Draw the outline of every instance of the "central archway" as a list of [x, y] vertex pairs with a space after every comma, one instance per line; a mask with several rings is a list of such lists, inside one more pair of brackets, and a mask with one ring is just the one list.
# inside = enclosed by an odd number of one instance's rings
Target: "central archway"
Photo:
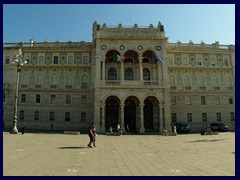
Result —
[[116, 128], [118, 123], [119, 123], [119, 118], [118, 120], [119, 114], [119, 99], [117, 97], [113, 96], [109, 97], [108, 98], [106, 101], [106, 121], [105, 125], [106, 131], [108, 130], [111, 125], [112, 128]]

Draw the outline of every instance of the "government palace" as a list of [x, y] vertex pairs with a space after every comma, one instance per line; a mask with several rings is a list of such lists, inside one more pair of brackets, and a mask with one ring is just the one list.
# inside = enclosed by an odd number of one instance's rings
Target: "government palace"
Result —
[[[235, 45], [222, 45], [217, 42], [210, 44], [201, 43], [196, 44], [191, 41], [187, 43], [170, 43], [165, 35], [164, 27], [159, 21], [157, 26], [150, 25], [145, 27], [135, 25], [130, 27], [120, 24], [116, 26], [109, 26], [105, 24], [98, 24], [95, 20], [92, 30], [92, 42], [69, 42], [47, 42], [49, 41], [39, 42], [32, 40], [26, 43], [3, 43], [3, 120], [6, 128], [12, 129], [14, 122], [14, 114], [17, 114], [17, 126], [19, 130], [23, 125], [30, 130], [77, 131], [86, 132], [90, 123], [94, 122], [99, 133], [104, 133], [111, 127], [116, 128], [118, 122], [122, 128], [128, 126], [130, 131], [134, 133], [161, 133], [165, 127], [170, 131], [173, 123], [180, 122], [187, 122], [191, 127], [191, 132], [200, 132], [202, 128], [207, 127], [213, 122], [221, 122], [229, 126], [229, 130], [235, 130]], [[18, 53], [19, 59], [25, 61], [20, 68], [12, 63]], [[17, 113], [15, 113], [15, 104], [17, 104]]]

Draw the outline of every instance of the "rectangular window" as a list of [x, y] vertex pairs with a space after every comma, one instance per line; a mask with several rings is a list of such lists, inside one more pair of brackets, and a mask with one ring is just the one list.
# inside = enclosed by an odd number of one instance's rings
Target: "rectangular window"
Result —
[[24, 111], [21, 110], [19, 114], [19, 119], [20, 121], [24, 121]]
[[30, 57], [29, 56], [25, 56], [26, 65], [27, 64], [31, 63], [30, 62]]
[[86, 104], [87, 96], [86, 95], [82, 95], [81, 98], [81, 102], [82, 104]]
[[202, 122], [207, 122], [207, 113], [202, 113]]
[[54, 56], [53, 63], [54, 64], [58, 64], [58, 56]]
[[211, 58], [210, 61], [212, 66], [215, 66], [216, 64], [216, 59], [215, 58]]
[[34, 121], [39, 121], [39, 111], [34, 111]]
[[53, 95], [53, 93], [50, 97], [50, 104], [55, 104], [56, 102], [56, 95]]
[[235, 117], [234, 112], [230, 112], [230, 119], [231, 121], [235, 121]]
[[70, 121], [70, 112], [65, 112], [65, 121]]
[[201, 105], [206, 105], [206, 100], [205, 96], [201, 96]]
[[192, 122], [192, 113], [187, 113], [187, 122]]
[[224, 66], [229, 66], [228, 59], [225, 59], [224, 62]]
[[6, 56], [5, 63], [6, 64], [10, 64], [10, 56]]
[[176, 113], [172, 113], [171, 115], [171, 119], [173, 123], [177, 122], [177, 114]]
[[191, 96], [185, 96], [185, 102], [187, 105], [191, 105]]
[[216, 117], [218, 122], [221, 122], [221, 113], [219, 111], [217, 114], [216, 112]]
[[3, 94], [3, 103], [7, 102], [6, 101], [6, 96], [7, 95]]
[[84, 124], [86, 123], [86, 112], [81, 112], [81, 123]]
[[35, 102], [37, 103], [40, 103], [41, 99], [41, 95], [38, 95], [37, 93], [36, 98]]
[[83, 60], [83, 64], [88, 64], [89, 62], [89, 56], [88, 55], [84, 55], [82, 56]]
[[176, 96], [171, 96], [171, 105], [176, 105]]
[[68, 64], [74, 64], [74, 60], [73, 56], [68, 56], [67, 60]]
[[54, 121], [55, 119], [55, 112], [49, 112], [49, 121]]
[[216, 105], [220, 105], [220, 96], [215, 96], [214, 99]]
[[71, 95], [66, 95], [66, 102], [64, 103], [68, 104], [71, 104]]
[[233, 97], [229, 97], [229, 104], [233, 104]]
[[21, 97], [21, 103], [26, 103], [26, 94], [22, 94]]
[[39, 60], [38, 63], [40, 64], [44, 64], [44, 56], [39, 56]]

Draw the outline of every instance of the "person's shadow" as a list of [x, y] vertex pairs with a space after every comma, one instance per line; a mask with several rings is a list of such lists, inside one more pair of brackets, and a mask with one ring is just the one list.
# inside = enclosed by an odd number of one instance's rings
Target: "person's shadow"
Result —
[[88, 147], [81, 147], [77, 146], [75, 147], [60, 147], [57, 149], [81, 149], [90, 148]]

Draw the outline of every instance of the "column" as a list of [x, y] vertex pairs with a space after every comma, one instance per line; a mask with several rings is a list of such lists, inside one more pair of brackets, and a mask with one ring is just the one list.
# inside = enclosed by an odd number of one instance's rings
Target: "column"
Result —
[[105, 57], [103, 60], [103, 57], [101, 63], [102, 61], [102, 80], [105, 81]]
[[143, 110], [144, 104], [139, 104], [140, 108], [140, 133], [145, 133], [144, 122], [144, 117], [143, 113], [144, 111]]
[[124, 108], [125, 104], [120, 104], [121, 108], [120, 106], [121, 110], [121, 114], [120, 125], [123, 130], [125, 129], [124, 126], [125, 128], [124, 123]]
[[163, 130], [164, 123], [163, 120], [163, 115], [165, 114], [162, 113], [163, 109], [161, 111], [161, 106], [159, 105], [158, 109], [159, 107], [159, 132], [161, 133]]
[[121, 78], [120, 76], [121, 79], [119, 80], [124, 81], [124, 64], [125, 63], [121, 62], [121, 73], [120, 71]]
[[101, 125], [101, 131], [104, 132], [105, 132], [105, 105], [101, 105], [102, 110], [101, 114], [102, 112], [102, 120], [101, 118], [102, 125], [101, 123], [102, 127]]
[[143, 73], [142, 60], [143, 59], [141, 55], [138, 59], [139, 61], [139, 80], [142, 81], [143, 81]]

